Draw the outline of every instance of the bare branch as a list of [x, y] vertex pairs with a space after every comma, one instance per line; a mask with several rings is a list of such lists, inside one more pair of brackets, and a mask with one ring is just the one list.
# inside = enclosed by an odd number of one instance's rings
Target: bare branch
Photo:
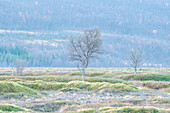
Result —
[[135, 74], [136, 72], [137, 67], [141, 66], [143, 64], [142, 60], [142, 56], [143, 52], [142, 49], [137, 49], [133, 50], [133, 48], [130, 52], [130, 57], [131, 61], [130, 64], [134, 69], [135, 67]]
[[[103, 52], [101, 52], [102, 41], [100, 31], [99, 32], [98, 28], [94, 28], [96, 29], [92, 29], [84, 30], [84, 35], [79, 37], [80, 38], [74, 38], [74, 40], [71, 36], [70, 41], [70, 45], [68, 55], [71, 60], [75, 62], [79, 70], [85, 70], [83, 69], [87, 68], [90, 62], [90, 60], [94, 59], [98, 59], [99, 58], [98, 55], [99, 55]], [[81, 69], [80, 68], [81, 66]]]

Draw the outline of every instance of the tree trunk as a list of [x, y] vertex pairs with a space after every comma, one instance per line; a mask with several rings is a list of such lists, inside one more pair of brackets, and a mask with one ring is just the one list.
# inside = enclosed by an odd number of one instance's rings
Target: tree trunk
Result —
[[85, 68], [83, 68], [82, 71], [82, 81], [84, 81], [85, 75]]
[[135, 69], [135, 75], [137, 71], [137, 70], [136, 66]]

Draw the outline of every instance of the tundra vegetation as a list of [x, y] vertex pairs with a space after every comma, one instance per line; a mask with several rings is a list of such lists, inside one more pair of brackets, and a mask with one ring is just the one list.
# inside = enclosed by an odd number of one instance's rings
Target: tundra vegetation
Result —
[[135, 74], [133, 69], [125, 68], [87, 68], [85, 81], [82, 81], [82, 76], [80, 72], [75, 68], [24, 68], [24, 75], [26, 76], [15, 75], [15, 68], [1, 68], [0, 79], [0, 112], [53, 112], [84, 113], [123, 113], [165, 113], [170, 113], [170, 69], [166, 68], [158, 69], [139, 69], [137, 74]]
[[[41, 112], [62, 113], [170, 113], [170, 68], [170, 50], [170, 27], [169, 23], [170, 17], [170, 0], [0, 0], [0, 113], [16, 112], [21, 113], [37, 113]], [[80, 31], [81, 29], [94, 27], [98, 26], [102, 32], [97, 28]], [[128, 67], [126, 68], [115, 68], [117, 67]], [[76, 64], [77, 68], [70, 68], [75, 66]], [[57, 68], [47, 68], [49, 67], [59, 67]], [[140, 46], [143, 51], [139, 50]]]

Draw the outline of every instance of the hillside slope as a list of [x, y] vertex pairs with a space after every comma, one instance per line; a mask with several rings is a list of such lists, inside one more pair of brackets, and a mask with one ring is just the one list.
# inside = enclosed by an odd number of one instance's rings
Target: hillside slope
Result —
[[159, 1], [161, 0], [121, 0], [83, 0], [79, 1], [75, 0], [28, 0], [0, 0], [0, 38], [1, 42], [0, 49], [0, 58], [1, 66], [13, 66], [16, 58], [26, 59], [28, 62], [28, 66], [55, 66], [64, 67], [73, 66], [66, 56], [67, 39], [72, 35], [78, 35], [75, 31], [98, 26], [102, 32], [104, 52], [101, 61], [97, 61], [91, 64], [91, 66], [111, 67], [118, 66], [128, 66], [129, 56], [129, 50], [138, 46], [142, 46], [144, 50], [144, 63], [148, 66], [170, 66], [169, 61], [170, 63], [170, 31], [170, 4], [169, 0]]

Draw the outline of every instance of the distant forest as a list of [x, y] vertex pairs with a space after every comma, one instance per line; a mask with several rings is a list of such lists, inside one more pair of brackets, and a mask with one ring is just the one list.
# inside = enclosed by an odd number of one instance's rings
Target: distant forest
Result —
[[91, 67], [129, 67], [129, 51], [133, 48], [142, 47], [144, 51], [143, 57], [144, 61], [144, 67], [170, 67], [170, 5], [169, 0], [106, 0], [108, 1], [100, 0], [45, 0], [1, 0], [0, 3], [0, 67], [13, 67], [16, 59], [22, 59], [28, 62], [27, 66], [32, 67], [74, 67], [73, 63], [68, 60], [67, 53], [67, 43], [70, 36], [76, 37], [80, 35], [80, 31], [87, 28], [93, 28], [97, 25], [102, 33], [103, 43], [103, 54], [100, 60], [90, 64]]

